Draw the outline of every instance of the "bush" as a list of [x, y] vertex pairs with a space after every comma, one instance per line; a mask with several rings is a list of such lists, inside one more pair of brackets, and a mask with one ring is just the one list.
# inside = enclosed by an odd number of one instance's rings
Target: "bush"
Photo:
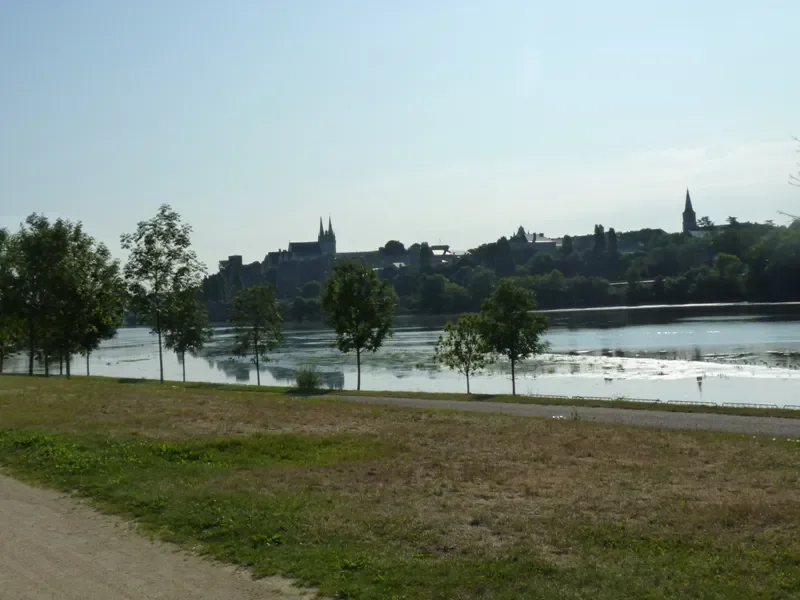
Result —
[[313, 391], [318, 390], [322, 387], [323, 379], [321, 374], [317, 371], [315, 367], [306, 367], [299, 369], [296, 373], [296, 385], [297, 389], [305, 391]]

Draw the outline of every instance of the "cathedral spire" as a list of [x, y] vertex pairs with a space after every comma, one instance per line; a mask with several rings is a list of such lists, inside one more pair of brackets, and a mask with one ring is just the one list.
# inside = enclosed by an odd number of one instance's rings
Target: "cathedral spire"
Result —
[[685, 212], [689, 213], [694, 211], [693, 210], [693, 209], [689, 191], [688, 187], [686, 191]]
[[319, 234], [320, 238], [321, 237], [324, 235], [323, 222], [322, 217], [320, 217]]
[[331, 218], [329, 215], [328, 233], [329, 235], [333, 235], [334, 233], [333, 231]]

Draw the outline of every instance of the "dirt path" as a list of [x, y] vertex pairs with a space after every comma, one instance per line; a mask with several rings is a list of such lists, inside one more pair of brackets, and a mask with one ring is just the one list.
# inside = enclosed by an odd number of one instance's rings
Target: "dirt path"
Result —
[[293, 600], [312, 598], [313, 594], [296, 589], [287, 581], [277, 578], [254, 581], [241, 572], [176, 550], [170, 545], [152, 542], [132, 531], [131, 526], [118, 519], [98, 513], [59, 493], [30, 487], [0, 474], [0, 599], [5, 600]]
[[[597, 421], [649, 427], [730, 432], [772, 436], [778, 438], [800, 438], [800, 419], [738, 416], [707, 413], [683, 413], [662, 411], [609, 408], [577, 407], [580, 420]], [[434, 400], [386, 397], [336, 396], [339, 400], [372, 404], [382, 404], [421, 408], [443, 409], [474, 412], [497, 413], [527, 417], [554, 418], [570, 418], [572, 409], [568, 406], [562, 406], [453, 400]]]

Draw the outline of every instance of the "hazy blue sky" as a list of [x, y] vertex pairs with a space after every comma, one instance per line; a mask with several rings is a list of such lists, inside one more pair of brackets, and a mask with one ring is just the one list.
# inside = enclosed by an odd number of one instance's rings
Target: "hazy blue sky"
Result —
[[800, 135], [800, 79], [798, 75], [800, 4], [797, 0], [565, 0], [561, 2], [436, 0], [235, 0], [230, 2], [197, 0], [0, 0], [0, 224], [14, 227], [31, 211], [83, 221], [87, 230], [119, 252], [118, 235], [154, 213], [160, 203], [170, 203], [194, 226], [197, 251], [212, 269], [229, 253], [255, 260], [293, 240], [315, 239], [319, 217], [332, 217], [340, 250], [370, 249], [388, 240], [446, 242], [461, 250], [510, 233], [520, 225], [548, 234], [589, 233], [596, 222], [622, 230], [649, 226], [678, 230], [686, 186], [691, 189], [698, 214], [720, 221], [733, 214], [744, 220], [777, 219], [776, 208], [800, 214], [800, 191], [786, 183], [797, 157], [790, 135]]

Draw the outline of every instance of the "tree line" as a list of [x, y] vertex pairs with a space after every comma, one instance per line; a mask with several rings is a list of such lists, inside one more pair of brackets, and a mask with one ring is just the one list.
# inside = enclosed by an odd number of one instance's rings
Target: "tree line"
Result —
[[380, 275], [391, 283], [398, 295], [400, 311], [415, 314], [454, 314], [477, 311], [504, 278], [510, 278], [519, 286], [534, 292], [541, 309], [579, 308], [651, 304], [754, 301], [800, 301], [800, 223], [780, 227], [772, 223], [744, 223], [731, 216], [719, 227], [706, 217], [700, 221], [706, 224], [697, 235], [674, 234], [648, 229], [622, 233], [597, 225], [591, 235], [564, 238], [561, 246], [542, 250], [512, 237], [481, 245], [451, 263], [434, 264], [420, 256], [419, 267], [386, 267]]
[[[52, 222], [42, 215], [31, 214], [14, 234], [0, 229], [0, 373], [6, 357], [27, 350], [29, 375], [34, 375], [36, 362], [44, 365], [44, 375], [49, 375], [54, 364], [69, 378], [74, 355], [85, 355], [88, 376], [90, 355], [103, 341], [114, 337], [127, 311], [133, 311], [139, 321], [148, 325], [158, 341], [159, 379], [164, 380], [163, 349], [179, 354], [185, 380], [185, 353], [197, 354], [213, 336], [201, 290], [205, 270], [191, 246], [191, 229], [169, 205], [162, 205], [154, 217], [139, 223], [133, 232], [121, 235], [121, 247], [129, 254], [124, 266], [112, 258], [108, 249], [85, 232], [81, 224], [58, 218]], [[543, 349], [540, 339], [547, 322], [535, 312], [535, 295], [508, 279], [501, 282], [482, 306], [479, 314], [466, 316], [454, 324], [449, 324], [435, 351], [438, 361], [465, 374], [469, 391], [469, 377], [499, 354], [509, 358], [514, 392], [516, 364]], [[335, 346], [342, 352], [356, 354], [358, 390], [361, 386], [361, 364], [364, 354], [377, 351], [391, 334], [398, 295], [391, 283], [363, 262], [338, 263], [324, 286], [306, 285], [307, 296], [319, 299], [320, 310], [335, 333]], [[284, 319], [274, 286], [267, 283], [240, 290], [234, 299], [229, 318], [235, 335], [234, 352], [254, 361], [259, 386], [261, 365], [282, 340]]]
[[158, 334], [160, 376], [163, 381], [163, 346], [181, 355], [198, 350], [210, 336], [206, 309], [199, 288], [204, 269], [191, 250], [190, 229], [168, 205], [163, 205], [152, 220], [139, 223], [135, 233], [122, 235], [121, 246], [130, 253], [125, 267], [112, 257], [109, 249], [84, 231], [82, 224], [63, 219], [52, 220], [35, 213], [28, 216], [17, 231], [0, 230], [0, 373], [7, 358], [20, 352], [27, 352], [28, 373], [33, 376], [36, 363], [43, 365], [44, 375], [50, 375], [57, 365], [59, 374], [71, 375], [73, 356], [85, 355], [87, 376], [90, 371], [90, 356], [104, 340], [111, 339], [122, 324], [126, 311], [132, 310]]

